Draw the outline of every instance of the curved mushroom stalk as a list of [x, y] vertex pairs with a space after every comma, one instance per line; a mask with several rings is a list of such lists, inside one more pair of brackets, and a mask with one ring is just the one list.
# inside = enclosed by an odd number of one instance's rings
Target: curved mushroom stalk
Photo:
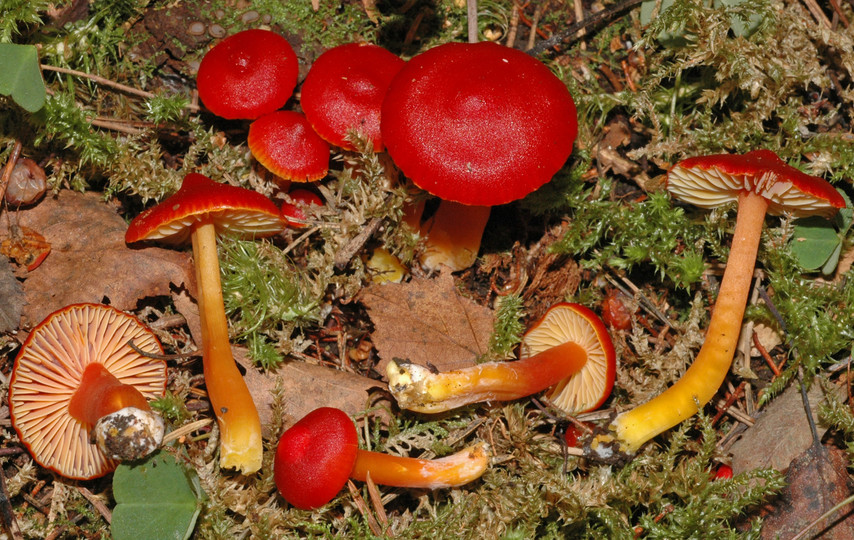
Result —
[[152, 411], [147, 400], [136, 387], [121, 382], [100, 363], [91, 363], [84, 369], [79, 388], [72, 396], [68, 406], [69, 415], [92, 428], [91, 437], [107, 458], [123, 461], [142, 459], [160, 447], [165, 431], [165, 426], [161, 417]]
[[376, 484], [396, 487], [434, 489], [463, 486], [481, 477], [488, 467], [490, 460], [489, 444], [481, 442], [446, 457], [431, 460], [389, 455], [384, 453], [361, 450], [357, 451], [356, 460], [349, 477], [365, 482], [369, 476]]
[[690, 158], [675, 165], [668, 174], [668, 189], [680, 199], [708, 209], [737, 199], [738, 207], [735, 231], [719, 293], [704, 343], [695, 360], [680, 380], [664, 392], [641, 406], [618, 415], [610, 427], [611, 433], [593, 439], [590, 449], [604, 457], [609, 457], [613, 450], [611, 443], [616, 441], [617, 451], [633, 454], [648, 440], [687, 419], [712, 399], [729, 371], [737, 345], [766, 213], [790, 212], [800, 216], [819, 214], [831, 215], [846, 204], [844, 200], [832, 186], [821, 178], [808, 175], [786, 164], [772, 151], [758, 150], [742, 155], [718, 155]]
[[705, 341], [695, 360], [683, 376], [675, 384], [647, 403], [617, 416], [611, 427], [626, 452], [634, 453], [648, 440], [689, 418], [698, 412], [698, 407], [707, 404], [717, 391], [729, 371], [737, 345], [743, 317], [747, 302], [760, 239], [760, 233], [768, 204], [764, 197], [745, 193], [740, 199], [734, 239]]
[[234, 468], [246, 474], [260, 470], [263, 450], [260, 418], [247, 386], [234, 360], [228, 338], [228, 329], [223, 300], [216, 240], [216, 228], [210, 220], [196, 226], [191, 235], [199, 293], [197, 298], [202, 332], [203, 360], [206, 387], [220, 431], [221, 449], [220, 464], [221, 468]]
[[530, 357], [516, 361], [506, 362], [491, 362], [444, 373], [435, 373], [424, 367], [409, 363], [392, 360], [386, 369], [390, 390], [401, 408], [423, 413], [438, 413], [477, 402], [514, 400], [534, 394], [552, 386], [580, 371], [587, 362], [588, 357], [584, 348], [573, 342], [567, 342]]

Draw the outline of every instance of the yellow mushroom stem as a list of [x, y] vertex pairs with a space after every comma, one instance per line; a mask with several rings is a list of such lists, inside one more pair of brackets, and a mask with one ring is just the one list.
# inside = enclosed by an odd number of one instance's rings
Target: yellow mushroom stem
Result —
[[470, 267], [476, 259], [491, 210], [490, 206], [471, 206], [449, 201], [441, 201], [435, 213], [422, 227], [422, 235], [426, 236], [425, 249], [421, 257], [422, 266], [430, 270], [439, 270], [442, 265], [449, 267], [453, 271], [459, 271]]
[[371, 480], [377, 484], [396, 487], [436, 489], [460, 486], [478, 479], [487, 469], [490, 459], [489, 446], [485, 443], [478, 443], [449, 456], [432, 460], [404, 457], [363, 450], [358, 450], [353, 469], [350, 475], [353, 479], [364, 481], [370, 476]]
[[260, 418], [247, 386], [233, 358], [228, 335], [228, 329], [223, 300], [216, 240], [216, 229], [211, 220], [197, 224], [193, 231], [192, 240], [198, 290], [198, 299], [202, 336], [204, 376], [208, 395], [219, 426], [220, 436], [220, 467], [225, 468], [234, 468], [246, 475], [260, 470], [262, 461], [262, 439]]
[[422, 366], [403, 362], [390, 361], [386, 369], [390, 390], [401, 408], [423, 413], [438, 413], [469, 404], [494, 400], [499, 401], [513, 400], [528, 396], [548, 388], [575, 374], [586, 364], [588, 357], [584, 348], [574, 342], [567, 342], [521, 360], [502, 362], [489, 362], [467, 368], [441, 373], [436, 373]]
[[620, 449], [633, 454], [648, 440], [691, 417], [715, 395], [729, 371], [737, 345], [743, 317], [747, 302], [763, 225], [768, 203], [764, 197], [745, 191], [739, 197], [736, 225], [730, 253], [704, 343], [693, 363], [682, 377], [672, 386], [648, 402], [617, 416], [610, 427], [620, 445]]

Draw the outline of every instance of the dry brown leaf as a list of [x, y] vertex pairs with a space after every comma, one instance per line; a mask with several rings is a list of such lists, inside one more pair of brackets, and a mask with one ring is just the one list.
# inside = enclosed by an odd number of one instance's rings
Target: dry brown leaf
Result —
[[[234, 358], [245, 370], [244, 377], [261, 419], [263, 436], [269, 439], [275, 435], [270, 430], [273, 412], [272, 407], [276, 390], [281, 389], [283, 397], [282, 407], [285, 417], [282, 422], [285, 429], [318, 407], [336, 407], [353, 416], [374, 405], [389, 405], [388, 401], [371, 395], [375, 388], [386, 388], [382, 383], [359, 375], [321, 366], [297, 362], [287, 362], [274, 372], [262, 372], [255, 367], [244, 347], [231, 346]], [[186, 293], [172, 295], [176, 310], [184, 316], [193, 339], [197, 344], [201, 343], [201, 330], [197, 305]]]
[[[794, 459], [808, 449], [813, 443], [812, 435], [806, 415], [799, 387], [795, 383], [766, 406], [763, 413], [731, 448], [733, 470], [736, 474], [751, 470], [771, 467], [780, 471], [786, 470]], [[820, 402], [824, 400], [824, 393], [819, 384], [814, 384], [807, 393], [812, 411], [815, 412]], [[818, 427], [820, 436], [827, 430]], [[845, 389], [834, 387], [836, 391], [841, 392]]]
[[24, 302], [23, 295], [23, 291], [20, 283], [13, 274], [11, 266], [5, 257], [0, 256], [0, 298], [2, 298], [2, 302], [0, 302], [0, 333], [10, 332], [18, 327]]
[[[848, 460], [844, 451], [834, 447], [826, 447], [819, 444], [812, 446], [792, 462], [786, 476], [787, 484], [775, 509], [764, 521], [761, 533], [762, 539], [792, 538], [810, 524], [848, 496], [854, 486], [847, 472]], [[854, 520], [852, 516], [854, 504], [848, 504], [811, 529], [805, 538], [821, 538], [825, 540], [843, 540], [854, 538]]]
[[424, 365], [431, 364], [441, 371], [445, 371], [474, 365], [477, 357], [487, 353], [489, 341], [494, 325], [493, 311], [461, 296], [457, 291], [451, 273], [444, 273], [434, 279], [415, 278], [408, 283], [373, 285], [361, 291], [359, 299], [364, 303], [375, 326], [372, 339], [381, 359], [377, 367], [379, 372], [383, 373], [388, 362], [394, 358], [408, 359], [414, 363]]
[[81, 302], [103, 302], [106, 298], [112, 306], [122, 310], [136, 309], [138, 300], [144, 297], [170, 295], [170, 283], [180, 285], [192, 279], [193, 271], [189, 255], [184, 252], [153, 247], [128, 247], [123, 239], [128, 226], [117, 213], [115, 205], [104, 201], [102, 195], [61, 190], [55, 197], [49, 197], [33, 208], [21, 211], [11, 216], [18, 224], [40, 232], [52, 247], [51, 253], [39, 267], [28, 274], [23, 284], [27, 303], [23, 311], [22, 324], [26, 327], [37, 323], [50, 313], [69, 304]]

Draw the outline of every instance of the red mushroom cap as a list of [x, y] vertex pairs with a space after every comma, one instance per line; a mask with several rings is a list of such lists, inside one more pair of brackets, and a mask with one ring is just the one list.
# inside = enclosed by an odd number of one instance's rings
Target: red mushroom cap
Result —
[[301, 88], [301, 106], [306, 116], [319, 135], [332, 144], [353, 151], [353, 144], [347, 140], [348, 131], [355, 131], [372, 142], [375, 151], [382, 151], [384, 147], [380, 131], [380, 111], [386, 91], [392, 79], [406, 62], [378, 45], [362, 43], [349, 43], [332, 48], [320, 55], [312, 65]]
[[266, 168], [279, 177], [297, 182], [305, 182], [317, 180], [325, 176], [328, 170], [330, 151], [330, 145], [316, 133], [304, 115], [293, 111], [278, 111], [265, 115], [250, 124], [248, 136], [248, 145], [255, 158]]
[[418, 186], [443, 199], [470, 205], [491, 206], [519, 199], [548, 182], [563, 165], [571, 153], [577, 130], [576, 108], [567, 88], [546, 66], [523, 52], [489, 42], [471, 44], [451, 43], [438, 46], [411, 59], [391, 81], [381, 112], [381, 132], [389, 154], [402, 171]]
[[178, 244], [186, 241], [190, 235], [194, 224], [206, 219], [212, 220], [218, 229], [238, 235], [260, 237], [276, 234], [284, 228], [284, 223], [278, 215], [279, 210], [268, 198], [254, 191], [216, 182], [201, 174], [190, 173], [185, 178], [179, 191], [159, 204], [140, 213], [130, 224], [126, 234], [126, 243], [158, 239]]
[[582, 305], [571, 303], [558, 303], [549, 308], [545, 315], [526, 332], [522, 341], [522, 358], [534, 355], [567, 342], [578, 343], [587, 353], [587, 362], [575, 375], [562, 381], [549, 390], [547, 396], [555, 406], [572, 415], [593, 410], [601, 406], [610, 394], [614, 384], [616, 369], [616, 353], [611, 339], [603, 323], [593, 311]]
[[215, 114], [226, 119], [254, 119], [281, 108], [291, 96], [296, 84], [299, 70], [297, 57], [287, 40], [276, 32], [260, 29], [252, 29], [239, 32], [226, 38], [206, 53], [199, 66], [197, 81], [199, 96], [206, 107]]
[[90, 426], [73, 418], [69, 412], [69, 405], [80, 384], [86, 367], [92, 363], [100, 363], [122, 383], [134, 386], [149, 400], [164, 396], [167, 379], [166, 362], [146, 357], [133, 350], [128, 344], [129, 339], [141, 350], [157, 354], [163, 354], [162, 346], [152, 331], [136, 318], [105, 305], [89, 304], [77, 304], [67, 306], [49, 315], [31, 331], [16, 358], [9, 386], [9, 403], [12, 422], [22, 442], [39, 464], [68, 478], [86, 480], [108, 474], [118, 463], [107, 458], [96, 445], [90, 443]]
[[334, 498], [347, 482], [355, 462], [358, 448], [358, 440], [355, 427], [349, 416], [338, 408], [322, 407], [312, 411], [283, 433], [278, 443], [274, 465], [274, 480], [281, 495], [292, 505], [301, 509], [313, 509], [322, 506]]
[[675, 196], [682, 201], [704, 208], [713, 208], [736, 200], [741, 192], [750, 191], [768, 199], [768, 213], [777, 215], [789, 212], [796, 216], [817, 215], [831, 216], [846, 204], [843, 198], [825, 179], [809, 175], [787, 164], [769, 149], [759, 149], [742, 155], [722, 154], [695, 157], [686, 159], [676, 164], [668, 173], [667, 188]]
[[305, 227], [305, 224], [295, 220], [306, 220], [306, 215], [304, 209], [307, 206], [323, 206], [323, 201], [317, 194], [312, 191], [304, 189], [294, 189], [287, 194], [292, 202], [284, 202], [281, 206], [280, 215], [287, 225], [294, 228], [300, 228]]

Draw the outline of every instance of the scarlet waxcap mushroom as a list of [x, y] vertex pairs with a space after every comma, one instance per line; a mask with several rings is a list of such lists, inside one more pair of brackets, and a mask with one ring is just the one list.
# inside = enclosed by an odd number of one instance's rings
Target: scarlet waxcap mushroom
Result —
[[401, 408], [424, 413], [438, 413], [472, 403], [519, 399], [550, 388], [549, 396], [557, 406], [572, 414], [597, 407], [606, 399], [613, 385], [615, 369], [615, 353], [610, 337], [600, 319], [586, 307], [577, 304], [561, 303], [551, 308], [526, 336], [527, 350], [519, 361], [491, 362], [440, 374], [419, 365], [392, 360], [386, 370], [390, 390]]
[[380, 130], [380, 111], [386, 91], [392, 79], [406, 62], [382, 47], [366, 43], [349, 43], [327, 50], [314, 61], [301, 87], [301, 106], [306, 116], [319, 135], [332, 144], [348, 150], [353, 150], [354, 146], [348, 139], [348, 134], [352, 131], [372, 142], [374, 150], [378, 152], [383, 151], [384, 145]]
[[315, 132], [304, 115], [293, 111], [278, 111], [264, 115], [251, 123], [248, 135], [248, 145], [253, 155], [260, 164], [282, 179], [298, 182], [307, 182], [321, 179], [327, 174], [330, 155], [330, 145]]
[[[138, 354], [127, 342], [132, 342], [138, 349], [161, 355], [164, 349], [152, 331], [136, 318], [105, 305], [74, 303], [49, 315], [32, 330], [17, 355], [9, 385], [9, 402], [11, 419], [21, 441], [28, 449], [37, 463], [67, 478], [86, 480], [102, 476], [114, 470], [120, 459], [139, 459], [159, 447], [163, 434], [163, 422], [150, 408], [147, 400], [161, 398], [165, 392], [167, 375], [165, 362]], [[102, 446], [92, 442], [93, 429], [104, 427], [100, 435]]]
[[299, 70], [297, 57], [287, 40], [277, 33], [262, 29], [250, 29], [239, 32], [224, 39], [205, 54], [199, 66], [197, 84], [200, 99], [211, 112], [226, 119], [254, 119], [283, 107], [292, 94], [296, 84]]
[[443, 199], [468, 205], [489, 206], [507, 203], [521, 198], [548, 182], [564, 164], [571, 153], [577, 130], [576, 108], [567, 87], [542, 63], [521, 51], [489, 42], [473, 43], [449, 43], [437, 46], [412, 58], [396, 75], [389, 86], [381, 111], [381, 132], [389, 153], [400, 169], [419, 187]]
[[254, 191], [218, 183], [200, 174], [191, 173], [186, 176], [179, 191], [156, 206], [145, 210], [130, 223], [126, 236], [127, 243], [145, 240], [160, 240], [174, 243], [184, 241], [189, 237], [192, 241], [198, 291], [197, 299], [201, 323], [204, 373], [207, 390], [220, 431], [220, 467], [235, 468], [246, 474], [260, 470], [263, 451], [260, 418], [247, 387], [234, 361], [229, 342], [228, 327], [223, 300], [216, 239], [218, 230], [237, 235], [259, 237], [276, 234], [285, 228], [278, 209], [269, 199]]
[[612, 441], [617, 443], [617, 450], [633, 454], [648, 440], [692, 416], [714, 396], [729, 371], [738, 340], [749, 292], [766, 212], [830, 216], [845, 205], [844, 199], [831, 185], [821, 178], [808, 175], [788, 165], [770, 150], [756, 150], [743, 155], [713, 155], [686, 159], [676, 164], [668, 173], [667, 188], [676, 198], [707, 208], [737, 200], [738, 208], [734, 234], [726, 266], [704, 343], [691, 366], [675, 384], [648, 402], [617, 416], [610, 426], [611, 434], [594, 441], [593, 449], [603, 455], [613, 452]]
[[520, 199], [549, 181], [570, 156], [577, 131], [576, 107], [567, 87], [545, 65], [523, 52], [489, 42], [470, 44], [456, 43], [443, 44], [414, 57], [399, 71], [390, 84], [381, 110], [381, 132], [389, 154], [397, 165], [416, 185], [443, 200], [436, 214], [424, 228], [426, 247], [422, 265], [433, 271], [444, 265], [456, 271], [466, 268], [474, 262], [492, 206]]
[[397, 456], [358, 449], [356, 428], [346, 413], [337, 408], [323, 407], [310, 412], [285, 432], [278, 442], [274, 466], [274, 480], [281, 495], [292, 505], [301, 509], [315, 509], [332, 500], [349, 478], [364, 481], [369, 477], [377, 484], [399, 487], [434, 489], [459, 486], [475, 480], [485, 472], [490, 460], [488, 445], [479, 443], [446, 457], [432, 460]]
[[294, 189], [287, 194], [291, 202], [285, 202], [281, 205], [280, 212], [280, 216], [286, 223], [289, 227], [299, 228], [306, 227], [305, 222], [307, 218], [304, 208], [308, 206], [323, 206], [323, 201], [317, 194], [312, 191], [304, 189]]

